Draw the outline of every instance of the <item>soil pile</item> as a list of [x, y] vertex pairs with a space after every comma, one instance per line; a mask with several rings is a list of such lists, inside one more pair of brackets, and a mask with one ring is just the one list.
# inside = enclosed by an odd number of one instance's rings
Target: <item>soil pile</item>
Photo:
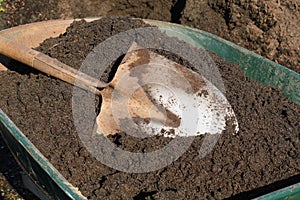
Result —
[[[131, 198], [142, 199], [204, 199], [213, 198], [217, 199], [233, 197], [248, 198], [257, 196], [262, 194], [261, 187], [265, 187], [263, 193], [287, 184], [284, 180], [299, 174], [300, 158], [299, 132], [300, 128], [299, 119], [300, 107], [284, 97], [280, 91], [264, 86], [245, 77], [243, 73], [236, 64], [223, 62], [224, 60], [211, 54], [221, 73], [226, 89], [226, 95], [236, 114], [239, 122], [240, 130], [239, 134], [233, 135], [233, 127], [228, 125], [212, 152], [201, 160], [198, 153], [203, 140], [203, 136], [197, 137], [187, 152], [169, 166], [153, 172], [140, 174], [123, 173], [107, 167], [92, 157], [80, 141], [73, 123], [71, 97], [72, 99], [72, 86], [32, 70], [20, 72], [10, 71], [0, 74], [0, 84], [7, 86], [0, 88], [1, 97], [0, 106], [26, 135], [60, 172], [89, 199], [99, 199], [103, 198], [114, 199], [120, 198], [125, 199]], [[127, 18], [104, 18], [98, 21], [87, 23], [82, 21], [73, 23], [66, 33], [57, 38], [48, 39], [41, 45], [40, 50], [65, 63], [79, 68], [82, 62], [94, 46], [111, 36], [127, 29], [145, 26], [141, 21]], [[150, 141], [133, 141], [122, 132], [110, 138], [118, 146], [127, 150], [146, 149], [144, 145]], [[187, 62], [173, 55], [167, 56], [190, 68]], [[172, 41], [175, 39], [165, 37], [162, 41]], [[164, 139], [154, 138], [153, 143]], [[18, 69], [23, 68], [18, 63]]]
[[217, 35], [238, 44], [300, 73], [299, 61], [300, 47], [300, 23], [299, 19], [300, 15], [300, 4], [298, 0], [290, 0], [282, 1], [278, 0], [260, 1], [234, 0], [158, 0], [154, 1], [144, 0], [139, 1], [129, 0], [107, 0], [103, 1], [93, 0], [73, 0], [43, 1], [25, 0], [11, 1], [7, 0], [2, 4], [6, 11], [0, 14], [0, 29], [3, 28], [31, 22], [45, 20], [61, 18], [74, 18], [101, 16], [129, 15], [134, 17], [154, 19], [179, 23], [201, 29]]

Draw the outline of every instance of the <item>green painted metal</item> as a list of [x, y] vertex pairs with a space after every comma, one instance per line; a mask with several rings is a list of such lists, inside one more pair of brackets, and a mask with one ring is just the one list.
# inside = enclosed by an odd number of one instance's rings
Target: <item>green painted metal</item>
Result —
[[24, 171], [28, 173], [29, 177], [38, 184], [36, 184], [45, 194], [53, 199], [85, 199], [85, 197], [80, 194], [48, 161], [40, 152], [26, 137], [7, 116], [0, 108], [0, 131], [3, 138], [8, 145], [10, 149], [18, 163]]
[[246, 76], [258, 81], [263, 84], [276, 88], [282, 89], [284, 95], [294, 101], [295, 103], [300, 104], [300, 74], [297, 73], [281, 65], [269, 60], [242, 47], [207, 32], [180, 25], [157, 21], [147, 20], [152, 24], [158, 25], [162, 31], [164, 31], [171, 36], [177, 37], [196, 47], [206, 49], [215, 53], [219, 56], [225, 58], [229, 62], [234, 62], [239, 64], [240, 68], [245, 72]]
[[[239, 46], [225, 40], [216, 36], [203, 31], [180, 25], [151, 20], [144, 21], [157, 26], [171, 36], [175, 36], [197, 47], [209, 50], [224, 58], [229, 62], [233, 62], [238, 63], [247, 76], [269, 86], [282, 89], [284, 95], [291, 99], [295, 102], [300, 105], [300, 75], [278, 64], [264, 58]], [[53, 199], [74, 199], [78, 200], [85, 199], [76, 188], [73, 187], [49, 162], [34, 146], [25, 136], [13, 123], [0, 108], [0, 132], [19, 164], [44, 192]], [[273, 199], [277, 200], [296, 199], [300, 199], [300, 183], [289, 187], [279, 190], [258, 198], [260, 200], [266, 200]]]
[[293, 185], [276, 191], [265, 195], [260, 197], [256, 198], [256, 200], [299, 200], [300, 198], [300, 183]]

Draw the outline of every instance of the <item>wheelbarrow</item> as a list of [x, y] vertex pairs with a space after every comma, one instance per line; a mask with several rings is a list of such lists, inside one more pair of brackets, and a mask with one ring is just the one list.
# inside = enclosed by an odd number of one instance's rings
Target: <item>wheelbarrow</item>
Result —
[[[234, 62], [239, 64], [240, 68], [245, 72], [246, 76], [258, 81], [263, 84], [275, 88], [280, 88], [285, 96], [300, 105], [300, 75], [280, 65], [221, 38], [203, 31], [180, 25], [164, 22], [152, 20], [144, 20], [145, 23], [157, 26], [160, 29], [171, 36], [177, 33], [176, 37], [198, 48], [203, 48], [213, 52], [219, 56], [225, 58], [227, 62]], [[24, 181], [25, 186], [41, 198], [60, 199], [87, 199], [78, 190], [67, 181], [14, 124], [0, 108], [0, 128], [1, 134], [18, 163], [26, 174]], [[41, 42], [50, 37], [55, 37], [65, 32], [67, 28], [74, 20], [54, 20], [24, 25], [1, 31], [0, 35], [32, 48], [37, 47]], [[277, 190], [256, 199], [300, 199], [300, 182], [299, 183]], [[5, 70], [5, 66], [0, 64], [0, 71]], [[89, 18], [85, 21], [92, 21], [99, 18]], [[6, 61], [1, 61], [4, 65]]]

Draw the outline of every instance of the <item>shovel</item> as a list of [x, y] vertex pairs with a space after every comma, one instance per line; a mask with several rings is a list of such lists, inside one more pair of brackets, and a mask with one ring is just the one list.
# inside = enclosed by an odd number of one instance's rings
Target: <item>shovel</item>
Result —
[[98, 132], [107, 135], [123, 131], [137, 133], [141, 138], [141, 133], [148, 135], [160, 134], [167, 137], [184, 136], [194, 136], [207, 133], [214, 134], [219, 134], [226, 128], [226, 120], [231, 118], [238, 132], [238, 125], [234, 112], [226, 98], [221, 91], [199, 74], [147, 49], [140, 49], [135, 43], [131, 46], [118, 68], [112, 81], [108, 83], [103, 82], [79, 71], [63, 63], [42, 53], [0, 36], [0, 54], [7, 56], [54, 77], [93, 93], [102, 96], [101, 110], [96, 120], [98, 125]]

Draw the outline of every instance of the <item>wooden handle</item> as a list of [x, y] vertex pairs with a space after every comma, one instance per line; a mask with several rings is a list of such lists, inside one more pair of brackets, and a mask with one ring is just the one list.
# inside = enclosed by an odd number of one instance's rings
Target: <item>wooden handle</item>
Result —
[[34, 68], [40, 71], [57, 78], [73, 85], [75, 85], [83, 89], [88, 90], [96, 94], [100, 95], [98, 88], [103, 88], [109, 85], [99, 80], [87, 75], [61, 62], [42, 53], [27, 47], [23, 45], [9, 39], [0, 36], [0, 54], [4, 55]]

